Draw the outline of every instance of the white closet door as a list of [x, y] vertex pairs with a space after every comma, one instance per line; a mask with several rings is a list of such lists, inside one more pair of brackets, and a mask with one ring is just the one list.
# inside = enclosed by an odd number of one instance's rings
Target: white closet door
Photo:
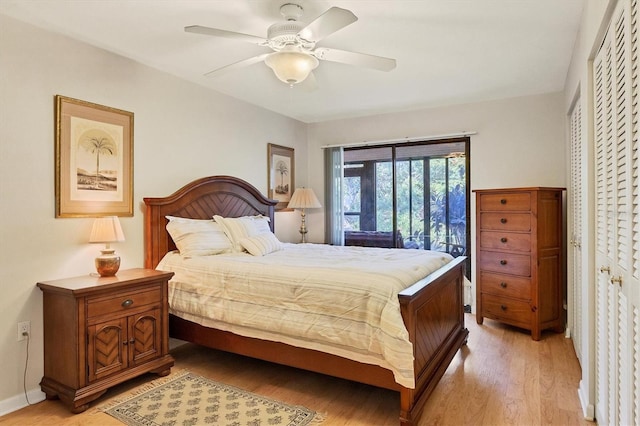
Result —
[[640, 6], [638, 0], [632, 0], [630, 8], [630, 44], [631, 80], [630, 101], [631, 117], [630, 176], [630, 207], [631, 211], [630, 230], [630, 250], [631, 272], [628, 282], [623, 284], [622, 293], [626, 299], [627, 319], [625, 326], [627, 348], [628, 352], [625, 358], [625, 364], [629, 369], [624, 371], [629, 405], [626, 415], [629, 420], [629, 424], [640, 424], [640, 172], [640, 68], [640, 41], [639, 37], [640, 25]]
[[604, 42], [594, 61], [594, 124], [596, 163], [596, 179], [595, 183], [596, 197], [596, 265], [600, 265], [597, 276], [596, 289], [596, 416], [599, 423], [603, 425], [608, 424], [609, 388], [609, 347], [607, 327], [608, 321], [608, 285], [612, 262], [608, 255], [609, 251], [608, 242], [609, 227], [607, 221], [610, 216], [611, 203], [609, 193], [613, 189], [607, 185], [610, 174], [609, 169], [611, 165], [607, 160], [610, 155], [607, 138], [607, 124], [610, 120], [611, 110], [611, 69], [612, 45], [609, 31]]
[[594, 119], [596, 162], [596, 261], [597, 269], [596, 292], [596, 416], [599, 424], [624, 425], [638, 424], [640, 420], [638, 405], [640, 397], [638, 327], [639, 248], [640, 230], [638, 159], [638, 73], [637, 0], [623, 0], [618, 3], [603, 44], [594, 61]]
[[582, 231], [587, 228], [583, 224], [583, 173], [582, 122], [582, 113], [580, 99], [575, 102], [570, 114], [570, 168], [571, 172], [569, 194], [569, 216], [571, 220], [569, 253], [570, 265], [570, 291], [568, 295], [570, 299], [570, 331], [577, 357], [582, 365], [582, 315], [583, 311], [582, 282]]

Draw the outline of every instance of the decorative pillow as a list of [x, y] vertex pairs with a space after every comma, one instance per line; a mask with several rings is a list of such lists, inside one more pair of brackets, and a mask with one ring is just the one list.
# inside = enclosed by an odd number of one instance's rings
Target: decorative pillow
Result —
[[251, 237], [244, 238], [239, 241], [240, 245], [249, 252], [252, 256], [263, 256], [270, 253], [281, 250], [283, 249], [283, 245], [272, 232], [264, 233]]
[[220, 225], [211, 220], [202, 220], [183, 218], [171, 216], [165, 216], [169, 221], [166, 228], [176, 245], [181, 255], [185, 257], [214, 255], [227, 252], [231, 252], [233, 247], [231, 242]]
[[268, 222], [269, 218], [261, 216], [247, 216], [235, 218], [225, 218], [215, 214], [214, 218], [215, 222], [221, 225], [227, 236], [232, 242], [234, 251], [238, 252], [242, 252], [243, 248], [240, 243], [242, 239], [266, 233], [271, 233]]
[[250, 216], [251, 220], [252, 220], [258, 234], [267, 233], [272, 233], [269, 223], [270, 221], [269, 217], [263, 216]]

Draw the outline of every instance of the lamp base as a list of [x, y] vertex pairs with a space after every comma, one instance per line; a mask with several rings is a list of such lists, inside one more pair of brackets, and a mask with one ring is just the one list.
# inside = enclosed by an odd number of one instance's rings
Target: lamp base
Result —
[[109, 250], [101, 250], [102, 254], [95, 259], [95, 263], [96, 269], [98, 273], [101, 277], [109, 277], [115, 275], [119, 269], [120, 265], [120, 257], [114, 254], [115, 250], [107, 249]]
[[304, 209], [301, 209], [301, 226], [299, 231], [301, 235], [301, 243], [306, 243], [306, 235], [308, 231], [307, 230], [305, 220], [306, 216], [305, 211]]

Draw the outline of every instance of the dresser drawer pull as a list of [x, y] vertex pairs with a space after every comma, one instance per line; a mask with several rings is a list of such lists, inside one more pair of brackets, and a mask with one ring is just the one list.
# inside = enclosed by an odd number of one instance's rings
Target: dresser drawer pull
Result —
[[503, 305], [500, 306], [501, 310], [505, 311], [507, 310], [507, 306]]
[[504, 199], [504, 198], [500, 200], [500, 203], [504, 205], [505, 204], [507, 203], [507, 199]]
[[507, 283], [505, 282], [501, 282], [500, 285], [502, 288], [506, 288], [507, 287]]
[[121, 305], [123, 308], [127, 308], [131, 306], [134, 303], [132, 299], [125, 299], [121, 304]]
[[507, 222], [507, 218], [501, 218], [500, 221], [502, 224], [506, 224]]
[[507, 264], [507, 260], [503, 259], [504, 260], [500, 260], [500, 264], [502, 265], [506, 265]]
[[499, 240], [503, 243], [506, 243], [507, 242], [507, 238], [505, 237], [503, 237]]

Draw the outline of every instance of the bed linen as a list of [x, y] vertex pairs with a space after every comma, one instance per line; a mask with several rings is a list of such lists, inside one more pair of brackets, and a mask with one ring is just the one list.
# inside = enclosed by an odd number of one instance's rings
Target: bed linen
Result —
[[175, 252], [168, 252], [156, 268], [176, 273], [169, 284], [170, 312], [186, 320], [249, 337], [275, 341], [334, 354], [360, 362], [373, 364], [392, 370], [397, 384], [414, 389], [413, 349], [401, 316], [398, 293], [451, 261], [452, 257], [446, 253], [412, 250], [333, 246], [317, 244], [283, 244], [283, 249], [263, 256], [253, 256], [247, 253], [232, 253], [186, 258]]

